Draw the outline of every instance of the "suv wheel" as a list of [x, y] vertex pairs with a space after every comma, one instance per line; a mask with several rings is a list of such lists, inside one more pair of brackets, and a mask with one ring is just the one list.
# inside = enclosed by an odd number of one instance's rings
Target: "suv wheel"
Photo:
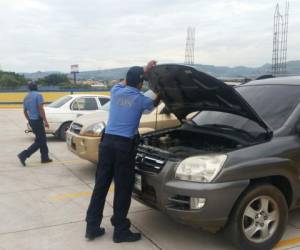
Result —
[[71, 124], [71, 122], [67, 122], [65, 123], [60, 127], [59, 131], [58, 135], [59, 133], [59, 138], [63, 140], [66, 140], [66, 133], [69, 128]]
[[274, 186], [269, 184], [251, 186], [239, 199], [232, 213], [228, 223], [228, 227], [226, 231], [228, 235], [236, 246], [240, 249], [246, 250], [251, 249], [264, 250], [271, 249], [280, 239], [284, 233], [286, 222], [287, 222], [288, 212], [287, 204], [285, 198], [280, 190]]

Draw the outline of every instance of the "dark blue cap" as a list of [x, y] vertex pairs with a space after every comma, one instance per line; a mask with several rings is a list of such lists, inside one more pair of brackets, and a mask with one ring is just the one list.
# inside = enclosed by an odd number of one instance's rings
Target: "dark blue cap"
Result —
[[36, 91], [37, 89], [37, 84], [35, 82], [31, 81], [30, 80], [27, 84], [29, 90], [32, 91]]
[[136, 87], [138, 84], [143, 82], [144, 80], [144, 71], [143, 67], [135, 66], [129, 69], [126, 76], [126, 81], [128, 86]]

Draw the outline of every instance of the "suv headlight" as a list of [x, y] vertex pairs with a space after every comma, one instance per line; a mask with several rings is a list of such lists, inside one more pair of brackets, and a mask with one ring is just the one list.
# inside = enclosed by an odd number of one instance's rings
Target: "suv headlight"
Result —
[[219, 154], [217, 155], [207, 155], [195, 156], [184, 159], [178, 166], [176, 170], [175, 177], [177, 179], [196, 182], [211, 182], [221, 170], [227, 158], [226, 155]]
[[100, 137], [100, 135], [105, 127], [105, 126], [104, 122], [99, 122], [101, 123], [96, 123], [92, 125], [91, 125], [84, 130], [82, 131], [81, 135], [86, 136], [96, 137]]

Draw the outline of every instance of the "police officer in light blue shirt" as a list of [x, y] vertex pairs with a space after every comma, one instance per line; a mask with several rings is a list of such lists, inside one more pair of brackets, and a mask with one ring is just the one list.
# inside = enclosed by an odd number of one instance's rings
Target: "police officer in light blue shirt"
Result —
[[[110, 134], [122, 136], [132, 138], [136, 135], [142, 113], [146, 110], [151, 111], [154, 107], [153, 100], [143, 95], [138, 88], [127, 85], [122, 84], [118, 84], [112, 88], [111, 92], [110, 115], [106, 129], [106, 134]], [[137, 67], [136, 70], [140, 70], [141, 67]], [[133, 70], [134, 68], [130, 69]]]
[[87, 226], [86, 231], [86, 238], [93, 239], [102, 235], [105, 233], [104, 228], [100, 228], [106, 196], [113, 178], [115, 186], [114, 203], [114, 213], [111, 219], [112, 224], [114, 227], [113, 241], [117, 243], [138, 241], [142, 236], [138, 233], [132, 233], [130, 230], [130, 222], [127, 218], [127, 216], [131, 201], [131, 196], [134, 183], [134, 168], [139, 124], [142, 113], [146, 110], [152, 110], [160, 101], [159, 95], [154, 101], [140, 93], [144, 79], [148, 71], [156, 65], [156, 61], [150, 61], [145, 68], [135, 66], [129, 69], [126, 76], [126, 84], [116, 84], [111, 90], [111, 98], [108, 123], [99, 149], [99, 161], [97, 167], [96, 180], [95, 185], [86, 217]]
[[29, 82], [28, 85], [29, 91], [30, 91], [24, 99], [23, 105], [24, 107], [24, 115], [28, 122], [32, 130], [35, 135], [35, 141], [30, 147], [18, 154], [18, 158], [23, 166], [26, 166], [25, 160], [28, 158], [35, 152], [39, 149], [41, 154], [41, 163], [47, 163], [53, 161], [49, 158], [46, 138], [45, 127], [49, 127], [46, 117], [43, 105], [44, 101], [42, 95], [37, 92], [37, 86], [34, 82]]

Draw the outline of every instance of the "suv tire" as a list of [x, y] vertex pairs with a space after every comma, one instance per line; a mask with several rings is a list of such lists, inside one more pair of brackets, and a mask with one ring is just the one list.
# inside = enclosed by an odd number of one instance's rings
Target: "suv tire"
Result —
[[269, 184], [252, 185], [247, 191], [243, 193], [237, 202], [232, 212], [225, 232], [231, 240], [239, 249], [248, 250], [267, 250], [272, 248], [281, 238], [284, 232], [288, 216], [288, 209], [286, 199], [280, 190], [274, 186]]

